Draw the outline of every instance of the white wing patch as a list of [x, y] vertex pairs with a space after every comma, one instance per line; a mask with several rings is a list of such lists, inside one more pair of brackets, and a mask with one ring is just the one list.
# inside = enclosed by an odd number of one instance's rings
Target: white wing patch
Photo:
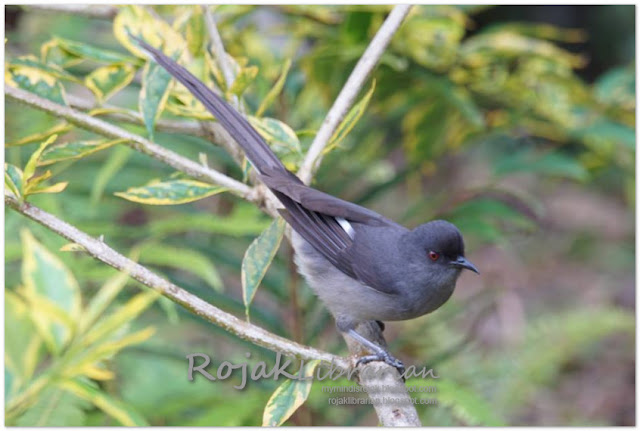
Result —
[[355, 231], [349, 222], [345, 219], [341, 217], [334, 217], [343, 229], [349, 236], [352, 239], [356, 238], [355, 237]]

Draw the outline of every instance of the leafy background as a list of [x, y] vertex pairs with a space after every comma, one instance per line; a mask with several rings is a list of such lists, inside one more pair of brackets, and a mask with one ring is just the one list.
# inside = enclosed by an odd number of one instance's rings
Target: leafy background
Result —
[[[346, 126], [333, 142], [314, 183], [318, 188], [374, 209], [411, 227], [438, 216], [456, 223], [464, 233], [470, 258], [483, 275], [463, 274], [452, 300], [434, 314], [412, 321], [387, 324], [386, 335], [392, 351], [407, 363], [432, 367], [442, 379], [426, 382], [437, 387], [437, 393], [418, 396], [438, 399], [438, 406], [417, 406], [424, 425], [633, 425], [635, 420], [635, 292], [634, 269], [635, 127], [634, 6], [507, 6], [493, 7], [417, 6], [393, 40]], [[273, 391], [291, 397], [309, 390], [308, 400], [284, 423], [303, 425], [375, 425], [377, 421], [371, 406], [331, 406], [320, 384], [292, 389], [270, 380], [251, 382], [242, 392], [231, 388], [236, 382], [187, 381], [187, 353], [204, 352], [214, 361], [272, 361], [275, 355], [231, 336], [79, 252], [60, 251], [66, 241], [11, 211], [5, 211], [5, 384], [7, 422], [20, 425], [260, 425]], [[206, 50], [206, 31], [200, 8], [187, 6], [122, 7], [114, 19], [99, 19], [7, 6], [5, 85], [18, 86], [60, 103], [85, 102], [95, 116], [140, 112], [138, 124], [118, 124], [194, 160], [200, 159], [238, 179], [247, 175], [222, 149], [197, 136], [162, 132], [153, 126], [158, 121], [208, 118], [200, 106], [137, 53], [122, 31], [127, 25], [164, 40], [166, 50], [182, 39], [189, 45], [179, 58], [207, 82], [238, 98], [289, 167], [296, 168], [327, 110], [389, 8], [384, 6], [218, 6], [214, 11], [225, 46], [235, 63], [238, 79], [227, 89]], [[283, 336], [341, 355], [347, 351], [329, 316], [294, 270], [290, 246], [284, 240], [270, 267], [247, 268], [246, 249], [265, 230], [252, 247], [267, 264], [282, 229], [251, 205], [217, 188], [197, 183], [122, 144], [61, 123], [58, 119], [7, 100], [5, 138], [10, 190], [95, 236], [213, 304]], [[193, 203], [171, 206], [144, 205], [159, 199]]]

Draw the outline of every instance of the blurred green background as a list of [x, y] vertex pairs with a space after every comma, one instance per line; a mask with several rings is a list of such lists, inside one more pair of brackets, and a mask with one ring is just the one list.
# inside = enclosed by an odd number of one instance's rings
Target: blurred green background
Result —
[[[411, 227], [437, 217], [454, 222], [465, 235], [467, 253], [483, 275], [464, 274], [450, 302], [431, 315], [411, 321], [387, 324], [385, 334], [393, 353], [407, 364], [431, 367], [439, 374], [437, 406], [416, 406], [423, 425], [633, 425], [635, 421], [635, 6], [418, 6], [404, 22], [360, 96], [362, 115], [346, 137], [330, 148], [313, 182], [317, 188], [376, 210]], [[203, 352], [215, 363], [230, 362], [273, 360], [275, 354], [244, 342], [166, 300], [143, 296], [144, 288], [84, 254], [58, 251], [67, 241], [7, 208], [5, 226], [5, 387], [8, 425], [261, 425], [264, 406], [280, 382], [256, 381], [240, 392], [231, 387], [239, 381], [187, 381], [187, 353]], [[49, 165], [56, 182], [69, 182], [63, 192], [32, 195], [27, 200], [138, 260], [187, 290], [240, 317], [245, 315], [239, 271], [246, 248], [272, 221], [253, 206], [226, 192], [182, 206], [150, 206], [113, 195], [156, 179], [168, 180], [173, 168], [118, 144], [82, 158]], [[213, 11], [226, 48], [248, 80], [246, 88], [236, 89], [248, 114], [276, 118], [296, 131], [293, 138], [275, 149], [295, 169], [337, 94], [390, 8], [385, 6], [217, 6]], [[190, 67], [219, 84], [207, 61], [205, 25], [198, 6], [170, 6], [113, 9], [99, 17], [6, 6], [5, 81], [63, 103], [81, 99], [90, 107], [107, 106], [138, 111], [144, 62], [122, 45], [114, 31], [114, 16], [144, 14], [143, 24], [166, 22], [189, 43]], [[344, 356], [348, 352], [330, 316], [295, 271], [290, 247], [284, 240], [251, 305], [251, 322], [293, 340]], [[20, 169], [61, 120], [8, 100], [5, 104], [5, 161]], [[68, 280], [71, 315], [85, 323], [87, 333], [111, 343], [109, 353], [80, 361], [88, 342], [66, 342], [62, 322], [45, 318], [36, 294], [56, 296], [56, 276]], [[333, 406], [316, 383], [306, 403], [285, 423], [292, 425], [377, 425], [372, 406]], [[244, 172], [222, 149], [199, 137], [155, 130], [154, 141], [196, 161], [204, 153], [210, 165], [240, 180]], [[160, 118], [194, 123], [200, 108], [187, 105], [174, 86]], [[101, 138], [73, 127], [58, 136], [57, 145]], [[102, 94], [88, 83], [100, 67], [114, 67]], [[283, 75], [283, 87], [264, 112], [255, 112]], [[114, 297], [104, 314], [86, 317], [111, 291]], [[148, 137], [145, 126], [119, 122], [120, 127]], [[112, 327], [106, 327], [98, 316], [114, 316]], [[74, 366], [73, 376], [63, 374]]]

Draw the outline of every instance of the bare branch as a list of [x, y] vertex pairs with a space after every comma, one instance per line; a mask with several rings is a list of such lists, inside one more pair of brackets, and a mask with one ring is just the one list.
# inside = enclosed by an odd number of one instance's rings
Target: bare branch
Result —
[[363, 371], [360, 377], [359, 382], [367, 393], [371, 400], [374, 408], [382, 426], [403, 427], [418, 427], [422, 426], [412, 400], [404, 383], [398, 376], [397, 372], [388, 365], [382, 362], [372, 362], [367, 365], [366, 371]]
[[411, 7], [410, 5], [397, 5], [393, 9], [372, 40], [352, 72], [327, 115], [307, 153], [302, 166], [298, 172], [298, 176], [308, 185], [322, 158], [322, 153], [336, 129], [352, 105], [362, 86], [382, 55], [386, 47], [408, 13]]
[[[155, 129], [159, 131], [171, 133], [181, 133], [204, 138], [212, 136], [203, 130], [200, 124], [195, 121], [189, 121], [166, 119], [159, 119], [155, 125]], [[97, 114], [101, 117], [136, 125], [144, 126], [144, 120], [142, 116], [139, 112], [106, 104], [104, 104], [100, 107], [106, 109], [105, 113]], [[84, 111], [90, 111], [99, 107], [85, 98], [67, 94], [67, 99], [71, 107]], [[216, 130], [216, 136], [219, 137], [225, 132], [224, 128], [217, 123], [211, 123], [212, 128]], [[227, 133], [228, 139], [232, 139]]]
[[43, 4], [41, 5], [27, 5], [21, 6], [26, 9], [51, 13], [62, 13], [85, 16], [86, 17], [110, 20], [114, 18], [118, 11], [117, 7], [109, 5], [93, 5], [71, 4]]
[[57, 104], [27, 91], [6, 85], [5, 94], [9, 98], [68, 121], [84, 129], [115, 139], [127, 139], [128, 145], [137, 151], [148, 155], [178, 170], [201, 180], [228, 188], [231, 192], [251, 201], [255, 201], [256, 197], [252, 188], [217, 171], [197, 163], [152, 142], [140, 136], [86, 114], [65, 106]]
[[[393, 367], [383, 362], [374, 362], [367, 364], [359, 369], [358, 381], [367, 393], [371, 401], [382, 426], [421, 426], [417, 413], [407, 389], [397, 370]], [[366, 321], [359, 324], [356, 329], [359, 334], [386, 349], [387, 345], [379, 325], [373, 321]], [[353, 357], [359, 357], [371, 353], [359, 343], [347, 335], [343, 336]], [[389, 397], [394, 398], [393, 402], [389, 402]]]
[[120, 254], [103, 242], [90, 236], [71, 225], [44, 211], [37, 207], [25, 202], [21, 203], [13, 196], [5, 195], [5, 204], [63, 237], [84, 247], [89, 255], [120, 271], [124, 272], [142, 284], [158, 291], [164, 296], [184, 307], [195, 314], [221, 327], [227, 331], [243, 339], [276, 352], [280, 352], [286, 355], [306, 360], [320, 359], [328, 364], [333, 363], [337, 368], [345, 370], [349, 365], [345, 359], [313, 348], [301, 345], [269, 332], [264, 329], [241, 320], [230, 314], [225, 312], [159, 276], [143, 266]]

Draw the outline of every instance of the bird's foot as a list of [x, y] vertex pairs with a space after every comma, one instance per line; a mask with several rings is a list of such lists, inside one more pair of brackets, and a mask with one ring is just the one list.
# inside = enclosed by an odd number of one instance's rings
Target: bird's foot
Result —
[[404, 363], [384, 350], [380, 350], [374, 354], [360, 357], [356, 362], [356, 366], [363, 365], [375, 361], [379, 361], [384, 362], [389, 365], [397, 369], [400, 374], [403, 375], [405, 371]]

